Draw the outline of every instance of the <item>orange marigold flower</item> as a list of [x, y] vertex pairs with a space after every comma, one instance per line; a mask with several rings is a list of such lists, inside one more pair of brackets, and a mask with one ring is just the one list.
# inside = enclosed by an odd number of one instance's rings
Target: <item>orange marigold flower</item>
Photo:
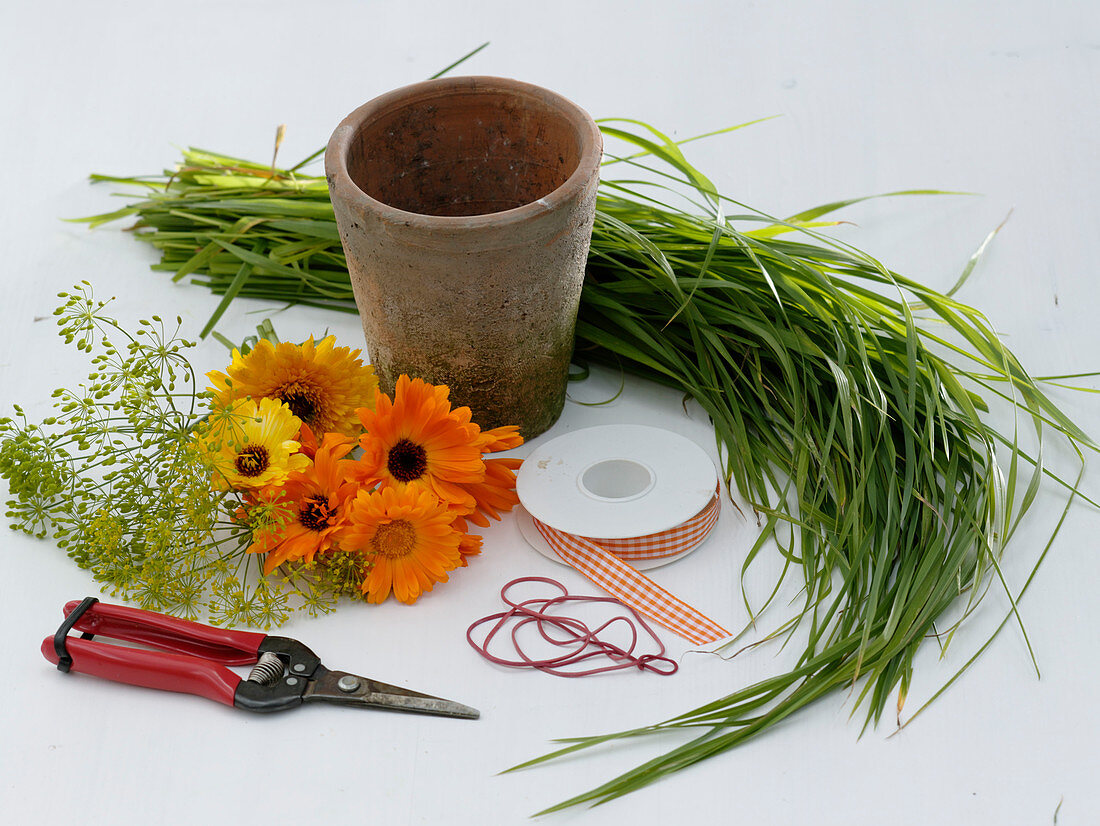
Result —
[[522, 464], [522, 460], [507, 458], [485, 459], [486, 477], [482, 482], [469, 484], [464, 487], [475, 499], [474, 511], [466, 517], [481, 528], [489, 525], [488, 517], [496, 520], [500, 520], [500, 513], [510, 511], [519, 501], [515, 490], [516, 482], [515, 470]]
[[454, 519], [453, 526], [461, 535], [458, 548], [461, 558], [459, 563], [460, 567], [467, 567], [468, 563], [467, 558], [481, 553], [483, 540], [480, 535], [467, 533], [467, 513]]
[[276, 502], [290, 512], [289, 520], [277, 529], [258, 533], [247, 552], [267, 553], [263, 571], [269, 573], [287, 560], [312, 561], [316, 554], [331, 549], [339, 532], [348, 522], [348, 502], [359, 487], [348, 479], [348, 462], [340, 460], [354, 447], [354, 440], [337, 433], [327, 433], [316, 451], [313, 464], [303, 470], [290, 474], [283, 487], [261, 491], [261, 498]]
[[482, 458], [483, 446], [480, 429], [471, 422], [469, 408], [451, 409], [446, 385], [435, 386], [403, 375], [397, 381], [393, 401], [385, 394], [379, 393], [373, 410], [361, 409], [357, 411], [365, 432], [359, 440], [364, 452], [357, 473], [360, 481], [368, 485], [377, 482], [384, 488], [428, 490], [445, 503], [471, 508], [476, 504], [474, 498], [464, 485], [484, 481], [486, 473]]
[[317, 433], [334, 432], [355, 436], [359, 431], [356, 408], [373, 406], [378, 383], [371, 366], [365, 364], [358, 358], [360, 351], [335, 346], [335, 336], [329, 336], [315, 344], [312, 336], [301, 345], [261, 340], [245, 357], [234, 349], [232, 361], [225, 374], [214, 370], [208, 374], [218, 405], [224, 405], [241, 398], [275, 398], [285, 403], [294, 414]]
[[518, 447], [524, 443], [524, 438], [518, 434], [518, 426], [504, 426], [481, 432], [482, 452], [495, 452]]
[[300, 443], [299, 452], [306, 456], [312, 461], [315, 457], [319, 445], [318, 444], [316, 435], [309, 425], [303, 422], [299, 430], [298, 439]]
[[411, 604], [423, 593], [432, 590], [434, 583], [448, 581], [447, 573], [462, 564], [459, 549], [462, 534], [453, 527], [454, 515], [431, 491], [410, 485], [399, 488], [389, 486], [373, 492], [361, 490], [350, 503], [349, 524], [340, 535], [340, 547], [346, 551], [357, 551], [364, 555], [370, 569], [361, 586], [370, 603], [379, 603], [388, 598], [391, 590], [400, 602]]
[[[519, 502], [515, 490], [516, 476], [514, 472], [523, 462], [518, 459], [485, 459], [486, 476], [483, 482], [470, 484], [465, 487], [475, 499], [474, 509], [468, 519], [481, 527], [487, 527], [489, 523], [486, 517], [499, 520], [501, 512], [508, 512]], [[523, 437], [519, 435], [517, 426], [504, 426], [481, 432], [480, 436], [481, 448], [484, 453], [507, 450], [523, 444]]]

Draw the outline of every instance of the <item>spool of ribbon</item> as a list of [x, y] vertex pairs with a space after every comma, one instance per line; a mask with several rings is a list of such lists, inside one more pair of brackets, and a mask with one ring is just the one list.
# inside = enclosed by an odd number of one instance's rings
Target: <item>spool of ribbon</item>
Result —
[[696, 645], [709, 644], [731, 636], [729, 631], [637, 570], [673, 560], [698, 547], [708, 536], [720, 514], [720, 488], [712, 461], [694, 442], [663, 430], [638, 426], [609, 426], [578, 431], [548, 442], [529, 457], [520, 470], [517, 489], [526, 514], [521, 514], [520, 525], [529, 541], [545, 555], [548, 550], [619, 600]]

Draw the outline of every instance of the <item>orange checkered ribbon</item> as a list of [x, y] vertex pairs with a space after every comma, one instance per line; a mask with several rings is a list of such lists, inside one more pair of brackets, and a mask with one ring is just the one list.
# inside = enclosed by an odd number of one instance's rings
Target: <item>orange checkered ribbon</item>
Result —
[[561, 559], [582, 573], [605, 591], [696, 645], [705, 645], [730, 636], [730, 632], [661, 587], [629, 565], [627, 561], [665, 558], [691, 550], [703, 542], [716, 522], [720, 511], [720, 487], [709, 503], [694, 517], [671, 529], [639, 537], [620, 539], [596, 539], [579, 536], [556, 529], [532, 517], [533, 524]]

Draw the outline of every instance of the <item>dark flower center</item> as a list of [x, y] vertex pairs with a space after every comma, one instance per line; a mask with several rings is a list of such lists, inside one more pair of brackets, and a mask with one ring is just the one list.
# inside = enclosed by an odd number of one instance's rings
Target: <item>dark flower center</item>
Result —
[[387, 457], [387, 469], [394, 478], [402, 482], [408, 482], [418, 479], [425, 473], [427, 466], [427, 454], [423, 447], [407, 439], [400, 439], [389, 451]]
[[310, 497], [302, 503], [299, 512], [299, 522], [306, 528], [312, 531], [319, 532], [328, 527], [333, 514], [326, 496], [318, 494]]
[[238, 454], [235, 461], [235, 465], [237, 472], [246, 477], [255, 477], [267, 470], [269, 463], [269, 455], [265, 446], [249, 444], [242, 449]]
[[406, 556], [414, 549], [416, 542], [416, 529], [408, 520], [395, 520], [390, 522], [379, 525], [369, 544], [371, 550], [389, 559], [393, 559]]
[[282, 387], [278, 393], [278, 398], [287, 405], [293, 414], [307, 424], [313, 424], [319, 412], [319, 399], [315, 388], [304, 386], [297, 382]]

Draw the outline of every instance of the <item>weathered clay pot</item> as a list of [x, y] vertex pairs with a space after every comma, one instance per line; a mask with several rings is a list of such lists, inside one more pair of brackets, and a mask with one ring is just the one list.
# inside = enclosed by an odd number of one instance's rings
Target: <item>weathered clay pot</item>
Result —
[[401, 373], [450, 386], [452, 403], [471, 407], [475, 421], [486, 428], [515, 423], [528, 438], [552, 426], [563, 406], [577, 310], [592, 229], [602, 140], [596, 124], [582, 109], [558, 95], [527, 83], [492, 77], [459, 77], [422, 82], [378, 97], [354, 111], [334, 130], [325, 155], [326, 173], [371, 361], [388, 393]]

